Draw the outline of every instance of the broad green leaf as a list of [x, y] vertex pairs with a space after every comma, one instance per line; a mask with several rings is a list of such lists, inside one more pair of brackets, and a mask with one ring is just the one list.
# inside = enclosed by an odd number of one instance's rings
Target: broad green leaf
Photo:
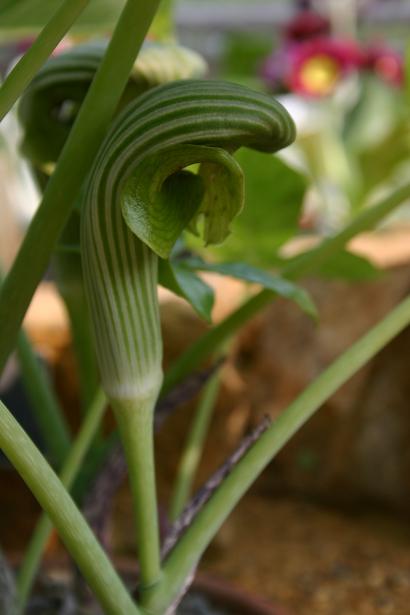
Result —
[[381, 143], [374, 147], [370, 147], [361, 153], [358, 159], [363, 180], [363, 190], [362, 201], [378, 186], [384, 184], [389, 181], [397, 182], [397, 173], [410, 158], [410, 113], [407, 118], [403, 118], [387, 136]]
[[[324, 277], [330, 279], [340, 279], [350, 281], [363, 281], [375, 279], [381, 275], [381, 271], [365, 258], [342, 249], [340, 251], [327, 257], [325, 262], [318, 264], [314, 271], [312, 271], [312, 275]], [[293, 257], [285, 259], [280, 259], [276, 264], [279, 271], [283, 268], [286, 268], [298, 262], [302, 264], [307, 253], [301, 253]]]
[[[286, 241], [298, 233], [298, 222], [307, 185], [306, 179], [299, 173], [293, 170], [276, 156], [271, 156], [247, 149], [241, 149], [235, 156], [244, 173], [245, 179], [245, 207], [231, 224], [231, 234], [222, 246], [208, 249], [216, 256], [217, 260], [236, 260], [245, 261], [258, 266], [270, 266], [275, 263], [277, 249]], [[187, 238], [187, 241], [197, 249], [201, 251], [201, 244]]]
[[359, 152], [375, 148], [387, 138], [395, 128], [403, 115], [404, 106], [402, 92], [374, 76], [369, 76], [361, 80], [361, 90], [359, 100], [350, 113], [347, 115], [344, 128], [344, 138], [350, 151]]
[[409, 158], [410, 152], [410, 118], [408, 106], [406, 106], [404, 89], [395, 88], [372, 75], [362, 80], [361, 94], [358, 102], [346, 119], [344, 133], [346, 145], [360, 177], [359, 191], [355, 197], [355, 203], [358, 207], [365, 202], [372, 190], [377, 186], [389, 180], [395, 173], [401, 164]]
[[375, 279], [381, 275], [380, 270], [374, 266], [371, 262], [364, 258], [348, 251], [341, 251], [341, 252], [331, 256], [326, 261], [319, 269], [317, 273], [322, 276], [333, 279], [344, 279], [350, 281], [362, 281]]
[[190, 303], [193, 308], [200, 317], [204, 318], [207, 322], [211, 322], [211, 315], [214, 302], [214, 294], [213, 289], [194, 273], [194, 271], [184, 266], [183, 262], [171, 261], [159, 259], [159, 284], [164, 287], [167, 288]]
[[270, 290], [279, 296], [293, 301], [305, 312], [313, 317], [317, 318], [317, 312], [314, 304], [308, 293], [305, 290], [288, 280], [243, 263], [207, 263], [197, 257], [191, 257], [182, 260], [183, 266], [195, 270], [212, 272], [246, 281], [252, 283], [258, 284]]
[[[0, 36], [8, 38], [14, 38], [36, 34], [47, 23], [51, 16], [62, 2], [62, 0], [3, 0], [0, 4]], [[113, 27], [125, 3], [125, 0], [90, 0], [89, 6], [84, 11], [74, 26], [71, 32], [82, 33], [105, 32]]]

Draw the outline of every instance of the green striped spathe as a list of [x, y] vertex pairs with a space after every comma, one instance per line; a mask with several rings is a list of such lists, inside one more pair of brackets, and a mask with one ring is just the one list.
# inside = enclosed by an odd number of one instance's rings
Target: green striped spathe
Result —
[[[103, 386], [111, 399], [130, 399], [152, 395], [161, 377], [161, 341], [157, 294], [157, 255], [129, 229], [123, 218], [121, 204], [132, 178], [149, 158], [165, 159], [173, 172], [179, 171], [179, 167], [201, 162], [204, 152], [224, 150], [228, 155], [242, 145], [266, 152], [273, 152], [291, 143], [294, 138], [294, 125], [286, 111], [272, 98], [238, 85], [214, 81], [192, 81], [176, 82], [155, 88], [130, 104], [117, 120], [104, 141], [91, 172], [86, 198], [81, 237], [86, 287], [92, 315]], [[151, 179], [148, 173], [141, 181], [147, 183], [146, 192], [154, 209], [157, 194], [149, 188]], [[188, 157], [181, 166], [180, 149], [188, 151]], [[172, 157], [178, 152], [176, 168], [172, 169]], [[144, 227], [144, 220], [139, 220], [140, 227]], [[144, 228], [143, 238], [149, 237]]]
[[[24, 130], [23, 151], [33, 164], [40, 167], [56, 161], [67, 138], [71, 127], [105, 53], [108, 41], [95, 41], [73, 47], [50, 58], [36, 76], [22, 97], [19, 106], [19, 118]], [[201, 56], [194, 51], [173, 43], [145, 43], [132, 69], [126, 89], [119, 105], [119, 110], [135, 98], [151, 88], [177, 79], [198, 78], [205, 74], [207, 66]]]

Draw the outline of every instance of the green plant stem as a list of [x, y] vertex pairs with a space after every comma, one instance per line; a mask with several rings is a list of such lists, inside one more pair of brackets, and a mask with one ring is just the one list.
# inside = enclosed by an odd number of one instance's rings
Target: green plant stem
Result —
[[[204, 359], [224, 344], [241, 326], [272, 301], [274, 294], [268, 290], [262, 290], [251, 298], [226, 318], [196, 341], [173, 365], [165, 375], [161, 396], [165, 394], [190, 373], [194, 369], [198, 368]], [[361, 213], [344, 229], [334, 236], [323, 241], [320, 245], [293, 259], [283, 267], [280, 273], [291, 280], [313, 272], [328, 258], [346, 246], [349, 241], [359, 233], [375, 227], [379, 222], [407, 199], [410, 198], [410, 184], [407, 184], [377, 204]]]
[[67, 32], [88, 4], [90, 0], [65, 0], [42, 30], [30, 48], [18, 62], [6, 78], [0, 89], [0, 121], [2, 120], [32, 79]]
[[[96, 434], [106, 407], [106, 396], [100, 389], [93, 402], [89, 408], [81, 428], [66, 459], [59, 478], [63, 484], [69, 491], [80, 469], [86, 454]], [[17, 613], [23, 612], [37, 572], [44, 550], [53, 527], [52, 523], [47, 515], [43, 513], [38, 522], [19, 571], [17, 582]]]
[[181, 459], [178, 470], [176, 482], [170, 506], [169, 515], [171, 520], [175, 520], [179, 517], [188, 501], [191, 492], [194, 479], [201, 457], [205, 440], [220, 387], [220, 373], [215, 373], [206, 385], [194, 415], [193, 421]]
[[410, 297], [407, 297], [380, 322], [354, 344], [335, 361], [289, 406], [260, 438], [232, 471], [190, 525], [164, 564], [161, 584], [152, 591], [148, 605], [149, 612], [158, 615], [162, 614], [167, 606], [178, 593], [188, 575], [195, 566], [199, 558], [238, 501], [252, 484], [260, 473], [297, 430], [305, 423], [324, 402], [401, 331], [410, 324]]
[[0, 291], [0, 322], [2, 326], [0, 346], [0, 374], [3, 369], [8, 356], [13, 348], [22, 319], [35, 290], [46, 268], [57, 239], [62, 230], [103, 138], [127, 82], [129, 74], [149, 26], [159, 5], [160, 0], [147, 0], [143, 2], [128, 0], [122, 12], [106, 53], [92, 83], [62, 152], [55, 170], [47, 185], [42, 202], [31, 224], [13, 265]]
[[141, 599], [143, 605], [145, 592], [157, 584], [161, 575], [158, 511], [156, 491], [155, 469], [153, 435], [153, 415], [156, 398], [147, 398], [136, 402], [131, 400], [112, 401], [127, 461], [135, 518], [136, 540], [138, 547], [141, 583], [140, 590]]
[[40, 363], [24, 331], [19, 332], [17, 347], [17, 353], [25, 389], [34, 411], [35, 419], [47, 449], [57, 467], [61, 467], [69, 452], [71, 441], [69, 429], [60, 405], [52, 389], [44, 367]]
[[141, 611], [137, 608], [85, 520], [59, 479], [39, 451], [2, 402], [0, 402], [0, 447], [26, 483], [42, 507], [46, 511], [64, 543], [102, 606], [105, 613], [109, 615], [136, 615]]

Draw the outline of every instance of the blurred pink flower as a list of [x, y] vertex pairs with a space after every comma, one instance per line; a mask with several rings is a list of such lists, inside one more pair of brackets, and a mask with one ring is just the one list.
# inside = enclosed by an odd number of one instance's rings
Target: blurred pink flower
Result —
[[293, 46], [290, 50], [291, 55], [290, 68], [286, 80], [289, 89], [298, 94], [310, 97], [322, 97], [332, 94], [341, 80], [353, 71], [359, 69], [363, 64], [363, 54], [358, 44], [352, 40], [325, 38], [318, 38]]
[[373, 72], [388, 83], [398, 86], [402, 85], [404, 81], [404, 64], [402, 56], [397, 51], [382, 44], [375, 44], [365, 49], [365, 56], [364, 67]]
[[70, 37], [64, 37], [58, 44], [55, 48], [52, 53], [52, 56], [56, 56], [66, 51], [72, 47], [74, 43]]
[[287, 89], [286, 83], [291, 67], [291, 61], [292, 55], [289, 47], [283, 47], [267, 57], [261, 67], [260, 74], [261, 77], [265, 82], [269, 89], [276, 91], [283, 89]]

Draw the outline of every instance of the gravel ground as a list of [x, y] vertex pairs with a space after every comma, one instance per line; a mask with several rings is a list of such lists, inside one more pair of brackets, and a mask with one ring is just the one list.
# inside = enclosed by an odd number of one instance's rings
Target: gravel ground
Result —
[[285, 607], [291, 615], [408, 615], [410, 611], [410, 525], [386, 515], [367, 513], [348, 515], [334, 510], [324, 509], [309, 503], [287, 499], [276, 500], [251, 494], [238, 507], [222, 530], [215, 544], [208, 552], [201, 570], [224, 577], [244, 589], [267, 598]]

